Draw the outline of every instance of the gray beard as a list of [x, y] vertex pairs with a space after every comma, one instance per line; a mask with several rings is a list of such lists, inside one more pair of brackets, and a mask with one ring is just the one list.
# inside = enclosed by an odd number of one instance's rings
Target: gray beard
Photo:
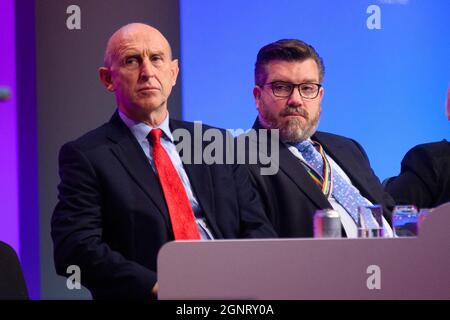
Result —
[[301, 124], [299, 119], [291, 119], [286, 126], [280, 129], [280, 137], [281, 141], [288, 143], [297, 143], [309, 139], [316, 131], [318, 126], [319, 118], [314, 119], [312, 123], [308, 123], [304, 129], [301, 128]]
[[[270, 115], [266, 116], [260, 113], [258, 117], [261, 124], [264, 128], [269, 129], [279, 129], [279, 134], [281, 142], [290, 143], [297, 143], [308, 139], [316, 132], [319, 122], [321, 109], [320, 111], [315, 115], [313, 119], [307, 118], [306, 126], [302, 129], [300, 119], [292, 119], [287, 122], [287, 124], [281, 127], [277, 120]], [[305, 113], [303, 110], [301, 113]]]

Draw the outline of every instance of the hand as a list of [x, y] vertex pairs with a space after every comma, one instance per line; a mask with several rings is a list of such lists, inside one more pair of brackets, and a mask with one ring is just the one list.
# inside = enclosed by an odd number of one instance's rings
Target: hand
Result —
[[159, 288], [159, 285], [157, 281], [152, 289], [152, 296], [153, 294], [156, 298], [157, 297]]

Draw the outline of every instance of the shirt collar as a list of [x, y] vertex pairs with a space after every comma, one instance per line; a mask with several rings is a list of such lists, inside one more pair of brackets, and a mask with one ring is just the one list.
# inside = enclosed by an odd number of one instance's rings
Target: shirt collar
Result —
[[127, 116], [119, 110], [119, 115], [123, 121], [132, 132], [139, 142], [140, 141], [147, 140], [147, 137], [151, 130], [155, 128], [158, 128], [162, 130], [166, 138], [173, 142], [173, 137], [169, 127], [169, 115], [168, 111], [166, 117], [161, 124], [156, 127], [153, 127], [145, 123], [136, 121], [127, 117]]
[[312, 138], [308, 138], [308, 139], [298, 142], [293, 143], [289, 142], [288, 143], [284, 142], [284, 143], [288, 148], [292, 147], [296, 148], [296, 145], [302, 142], [307, 141], [311, 143], [312, 145], [313, 143], [314, 142], [310, 139]]
[[[296, 144], [288, 143], [284, 143], [287, 148], [295, 155], [302, 160], [305, 161], [302, 154], [301, 153], [296, 146]], [[309, 138], [306, 140], [303, 141], [309, 141], [311, 144], [312, 142], [311, 138]]]

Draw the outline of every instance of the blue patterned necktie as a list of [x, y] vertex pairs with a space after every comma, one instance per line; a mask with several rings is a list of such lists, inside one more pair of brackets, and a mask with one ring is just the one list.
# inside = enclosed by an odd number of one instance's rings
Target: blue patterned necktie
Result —
[[[334, 170], [331, 175], [332, 177], [332, 194], [337, 202], [345, 208], [357, 225], [359, 220], [358, 215], [358, 206], [370, 206], [371, 204], [363, 197], [361, 195], [357, 189], [343, 178], [338, 172]], [[296, 144], [295, 146], [300, 152], [307, 163], [319, 173], [323, 173], [323, 159], [321, 154], [309, 140]], [[370, 212], [364, 210], [366, 227], [370, 229], [378, 227]], [[315, 142], [313, 143], [317, 144], [319, 143]]]

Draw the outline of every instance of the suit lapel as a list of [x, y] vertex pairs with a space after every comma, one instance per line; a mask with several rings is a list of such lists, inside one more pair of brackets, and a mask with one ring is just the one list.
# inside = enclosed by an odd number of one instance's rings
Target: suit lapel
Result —
[[367, 198], [372, 202], [379, 202], [380, 200], [375, 199], [371, 194], [371, 188], [367, 184], [365, 179], [360, 173], [364, 172], [358, 160], [353, 157], [349, 155], [348, 150], [341, 145], [334, 142], [331, 144], [327, 144], [327, 142], [320, 138], [320, 135], [315, 135], [312, 139], [319, 142], [323, 147], [325, 151], [339, 166], [347, 175], [350, 179], [352, 183], [360, 192], [363, 196]]
[[213, 230], [216, 236], [221, 234], [218, 228], [214, 212], [215, 212], [215, 206], [214, 199], [212, 191], [213, 190], [210, 170], [207, 165], [193, 164], [183, 164], [183, 165], [192, 187], [195, 195], [198, 201], [203, 213], [207, 220], [209, 225]]
[[[279, 142], [279, 159], [275, 159], [274, 161], [278, 161], [280, 170], [284, 172], [309, 199], [319, 208], [331, 208], [331, 205], [318, 186], [317, 186], [304, 168], [300, 159], [296, 158], [283, 142]], [[256, 130], [264, 129], [257, 119], [252, 127]], [[267, 143], [269, 143], [270, 139], [269, 137]], [[269, 150], [268, 146], [265, 150]]]
[[280, 143], [280, 168], [304, 193], [319, 208], [331, 208], [330, 204], [321, 190], [312, 179], [304, 168], [302, 163], [300, 159], [296, 158], [286, 146], [282, 143]]
[[[191, 163], [183, 163], [183, 166], [189, 179], [191, 185], [195, 196], [198, 201], [203, 213], [207, 220], [210, 228], [212, 229], [215, 236], [221, 236], [220, 228], [218, 228], [215, 216], [215, 205], [213, 191], [213, 186], [210, 168], [207, 164], [194, 164], [192, 160]], [[195, 143], [194, 131], [193, 128], [186, 123], [180, 121], [170, 120], [170, 128], [172, 132], [177, 129], [185, 129], [190, 133], [192, 142]], [[191, 144], [191, 160], [195, 159], [193, 153], [196, 148]], [[180, 141], [174, 141], [176, 146]], [[203, 141], [201, 151], [204, 151]]]
[[163, 194], [157, 177], [152, 168], [142, 149], [129, 129], [121, 120], [117, 112], [116, 111], [110, 122], [108, 137], [115, 143], [110, 149], [126, 169], [131, 177], [142, 189], [146, 193], [150, 199], [159, 210], [169, 227], [169, 217]]

